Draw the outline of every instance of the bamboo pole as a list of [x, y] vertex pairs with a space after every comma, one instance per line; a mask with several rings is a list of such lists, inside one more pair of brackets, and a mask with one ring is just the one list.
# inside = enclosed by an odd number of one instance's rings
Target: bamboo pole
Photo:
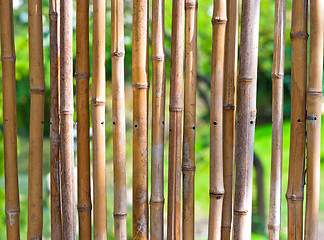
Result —
[[125, 106], [124, 83], [124, 58], [125, 54], [124, 43], [124, 17], [123, 6], [124, 8], [123, 0], [113, 0], [111, 3], [111, 40], [112, 42], [111, 47], [112, 69], [112, 91], [113, 95], [112, 100], [113, 110], [112, 108], [113, 120], [113, 143], [114, 165], [114, 203], [115, 239], [127, 239], [127, 230], [126, 226], [127, 216], [126, 177], [126, 140], [125, 117]]
[[152, 78], [152, 137], [151, 183], [151, 189], [150, 212], [151, 216], [150, 227], [151, 230], [150, 235], [152, 240], [160, 240], [164, 239], [164, 139], [165, 117], [165, 64], [164, 41], [164, 0], [153, 0], [152, 4]]
[[223, 172], [223, 93], [224, 71], [224, 60], [225, 38], [227, 17], [226, 6], [226, 0], [215, 0], [212, 20], [213, 28], [212, 62], [211, 79], [211, 90], [210, 113], [210, 203], [209, 216], [208, 239], [221, 239], [221, 229], [222, 209], [224, 193]]
[[74, 216], [75, 214], [73, 196], [73, 169], [74, 165], [73, 130], [73, 62], [73, 56], [72, 49], [73, 39], [72, 16], [72, 11], [73, 7], [72, 0], [61, 0], [60, 5], [60, 121], [60, 130], [61, 146], [60, 150], [61, 158], [61, 187], [62, 209], [62, 239], [73, 239], [75, 235], [74, 230]]
[[15, 59], [16, 61], [14, 42], [13, 1], [2, 0], [0, 1], [1, 33], [1, 55], [2, 69], [3, 91], [3, 111], [4, 155], [5, 189], [5, 203], [6, 223], [7, 239], [17, 240], [20, 239], [19, 218], [20, 213], [19, 196], [18, 176], [17, 159], [17, 140], [16, 117], [16, 95], [15, 72]]
[[305, 240], [319, 239], [318, 230], [318, 217], [320, 193], [320, 165], [321, 143], [321, 115], [322, 93], [323, 60], [323, 42], [324, 20], [324, 4], [322, 0], [310, 0], [310, 51], [309, 74], [309, 78], [307, 96], [307, 181], [306, 204], [305, 233]]
[[31, 99], [30, 112], [29, 148], [29, 160], [28, 183], [28, 224], [27, 239], [41, 239], [42, 237], [43, 218], [42, 175], [43, 151], [43, 130], [44, 112], [45, 90], [44, 74], [43, 55], [43, 43], [42, 20], [42, 0], [30, 0], [28, 3], [28, 13], [29, 56], [30, 88]]
[[79, 235], [80, 239], [91, 239], [91, 200], [90, 177], [90, 140], [89, 127], [90, 123], [89, 114], [89, 0], [77, 0], [77, 12], [76, 51], [76, 72], [75, 76], [76, 80], [76, 91], [77, 113], [77, 148], [78, 170], [78, 202], [79, 224]]
[[222, 224], [221, 231], [221, 238], [224, 240], [231, 240], [233, 208], [234, 186], [234, 172], [235, 150], [235, 129], [236, 107], [236, 92], [237, 70], [238, 46], [238, 33], [239, 11], [239, 0], [227, 0], [227, 20], [225, 43], [224, 70], [224, 81], [223, 124], [223, 170], [224, 188], [225, 192], [223, 202]]
[[305, 148], [306, 102], [307, 68], [307, 41], [308, 37], [307, 30], [307, 10], [308, 0], [294, 0], [292, 3], [292, 24], [290, 38], [291, 36], [292, 53], [291, 57], [292, 61], [291, 66], [291, 77], [292, 81], [291, 92], [291, 122], [290, 145], [289, 173], [288, 182], [288, 189], [286, 195], [288, 207], [288, 239], [303, 239], [303, 204], [304, 192]]
[[259, 24], [260, 4], [259, 0], [254, 1], [242, 0], [242, 7], [240, 53], [240, 58], [238, 82], [238, 100], [237, 123], [237, 137], [235, 150], [236, 168], [235, 194], [234, 203], [234, 219], [233, 223], [234, 233], [234, 240], [251, 238], [252, 203], [252, 189], [253, 167], [254, 139], [256, 116], [256, 97], [257, 75], [258, 45]]
[[285, 33], [286, 11], [286, 0], [276, 0], [275, 5], [275, 16], [274, 39], [273, 64], [272, 73], [272, 143], [271, 166], [271, 177], [270, 196], [269, 219], [268, 227], [270, 240], [280, 240], [281, 202], [282, 178], [282, 159], [283, 137], [283, 87], [284, 71], [285, 49]]

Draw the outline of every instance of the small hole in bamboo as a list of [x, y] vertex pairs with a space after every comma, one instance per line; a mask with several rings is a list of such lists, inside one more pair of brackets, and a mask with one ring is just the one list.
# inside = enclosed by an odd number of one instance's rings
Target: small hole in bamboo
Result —
[[137, 124], [136, 123], [134, 127], [137, 128]]
[[317, 117], [314, 117], [314, 120], [317, 120]]
[[299, 123], [302, 121], [299, 119], [296, 121]]
[[253, 124], [253, 121], [250, 121], [250, 124]]
[[213, 124], [216, 126], [217, 124], [217, 122], [215, 120]]
[[105, 122], [101, 122], [102, 126], [104, 123]]
[[115, 125], [115, 122], [113, 122], [113, 125]]
[[162, 125], [164, 125], [164, 121], [162, 121]]
[[195, 130], [195, 126], [194, 125], [192, 129]]

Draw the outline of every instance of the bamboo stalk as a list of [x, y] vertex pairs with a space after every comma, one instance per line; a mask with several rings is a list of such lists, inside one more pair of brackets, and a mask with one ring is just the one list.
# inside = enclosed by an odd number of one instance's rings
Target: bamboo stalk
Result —
[[304, 188], [305, 152], [306, 100], [307, 70], [307, 41], [308, 37], [307, 30], [307, 0], [294, 0], [292, 3], [292, 18], [291, 35], [290, 33], [292, 50], [291, 77], [292, 81], [291, 90], [291, 122], [290, 145], [289, 171], [288, 182], [288, 187], [286, 195], [288, 207], [288, 239], [303, 239], [303, 208]]
[[106, 4], [104, 0], [94, 1], [93, 10], [93, 72], [92, 99], [92, 113], [93, 135], [93, 181], [94, 215], [93, 219], [94, 223], [94, 239], [107, 239], [107, 215], [106, 211], [107, 207], [106, 194], [106, 171], [105, 148], [105, 87], [105, 29], [106, 25], [105, 20]]
[[318, 218], [320, 190], [320, 165], [321, 143], [321, 115], [322, 93], [323, 60], [323, 46], [324, 14], [324, 4], [322, 0], [310, 0], [310, 51], [309, 74], [309, 78], [307, 96], [307, 181], [306, 204], [305, 233], [305, 240], [319, 239], [318, 230]]
[[5, 203], [6, 223], [7, 239], [17, 240], [20, 239], [19, 218], [20, 213], [19, 196], [18, 176], [17, 159], [17, 139], [16, 116], [16, 95], [15, 72], [15, 59], [16, 61], [14, 42], [13, 2], [12, 1], [0, 0], [1, 34], [1, 55], [2, 69], [3, 91], [3, 114], [4, 152], [5, 188]]
[[242, 0], [242, 6], [240, 52], [240, 58], [238, 82], [238, 100], [237, 123], [237, 137], [235, 150], [236, 168], [235, 194], [234, 203], [234, 219], [233, 224], [235, 240], [242, 239], [251, 239], [252, 204], [252, 189], [253, 167], [254, 139], [256, 116], [256, 97], [257, 75], [258, 45], [259, 24], [260, 4], [259, 0], [254, 1]]
[[210, 113], [210, 203], [209, 216], [208, 239], [221, 239], [221, 229], [222, 209], [224, 193], [223, 172], [223, 93], [224, 71], [224, 60], [225, 38], [227, 17], [226, 6], [226, 0], [215, 0], [212, 20], [213, 28], [212, 62], [211, 79], [211, 90]]
[[76, 80], [76, 91], [77, 113], [77, 147], [78, 169], [78, 202], [79, 224], [79, 235], [80, 239], [91, 239], [91, 200], [90, 177], [90, 139], [89, 128], [90, 124], [89, 113], [89, 0], [77, 0], [77, 12], [76, 51], [76, 72], [75, 76]]
[[72, 46], [73, 42], [72, 13], [73, 5], [71, 0], [61, 0], [60, 5], [60, 121], [60, 130], [61, 146], [60, 150], [61, 158], [61, 187], [62, 209], [62, 239], [74, 239], [75, 234], [74, 223], [75, 214], [73, 196], [73, 169], [74, 165], [73, 130], [73, 60]]
[[43, 43], [42, 20], [42, 0], [30, 0], [28, 1], [28, 5], [29, 53], [30, 90], [31, 97], [30, 114], [29, 153], [28, 189], [28, 224], [27, 239], [41, 239], [42, 237], [43, 218], [42, 175], [43, 151], [43, 130], [44, 112], [45, 90], [44, 74], [43, 55]]
[[127, 239], [127, 230], [126, 226], [127, 216], [126, 179], [126, 140], [125, 117], [125, 106], [124, 83], [124, 58], [125, 54], [124, 43], [124, 17], [123, 6], [124, 8], [123, 0], [113, 0], [111, 3], [111, 40], [112, 76], [112, 91], [113, 95], [112, 99], [113, 111], [112, 109], [113, 119], [113, 143], [114, 165], [114, 203], [115, 239]]
[[151, 189], [150, 212], [151, 216], [150, 221], [151, 234], [150, 235], [152, 240], [160, 240], [164, 239], [164, 139], [165, 117], [165, 64], [164, 41], [164, 0], [153, 0], [152, 4], [152, 78], [152, 137], [151, 183]]
[[224, 188], [225, 192], [223, 201], [223, 205], [221, 237], [224, 240], [231, 240], [233, 208], [234, 186], [234, 172], [235, 150], [235, 129], [236, 107], [236, 92], [237, 70], [238, 46], [238, 33], [239, 11], [239, 0], [227, 0], [227, 19], [225, 43], [224, 70], [224, 81], [223, 124], [223, 170]]
[[282, 178], [282, 159], [283, 137], [283, 87], [284, 71], [285, 49], [285, 39], [286, 5], [286, 0], [276, 0], [275, 5], [275, 16], [274, 39], [273, 64], [272, 73], [272, 143], [271, 166], [271, 177], [270, 196], [269, 219], [268, 227], [270, 240], [280, 240], [281, 202]]

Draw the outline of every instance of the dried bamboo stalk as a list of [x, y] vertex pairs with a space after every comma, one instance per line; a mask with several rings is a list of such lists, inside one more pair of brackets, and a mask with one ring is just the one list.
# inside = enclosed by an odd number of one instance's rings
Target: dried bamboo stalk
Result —
[[5, 189], [5, 202], [6, 224], [7, 239], [17, 240], [20, 239], [19, 217], [20, 213], [19, 194], [17, 159], [17, 139], [16, 116], [16, 94], [15, 71], [15, 59], [16, 61], [14, 42], [14, 32], [13, 9], [13, 1], [2, 0], [0, 1], [1, 35], [1, 52], [3, 91], [3, 111], [4, 155]]
[[237, 123], [237, 137], [235, 150], [236, 168], [235, 194], [234, 203], [234, 219], [233, 223], [234, 233], [234, 240], [243, 239], [251, 239], [252, 202], [252, 189], [253, 167], [254, 139], [256, 116], [256, 96], [257, 76], [258, 46], [259, 24], [260, 4], [259, 0], [254, 1], [242, 0], [242, 7], [240, 53], [240, 58], [238, 82], [238, 100]]
[[210, 113], [210, 203], [209, 216], [208, 239], [221, 239], [221, 231], [222, 209], [224, 193], [223, 172], [223, 95], [224, 73], [224, 60], [225, 40], [227, 16], [226, 5], [226, 0], [215, 0], [214, 2], [213, 19], [212, 17], [213, 33], [211, 77], [211, 90]]
[[222, 217], [221, 238], [224, 240], [231, 240], [233, 208], [234, 186], [234, 172], [235, 150], [235, 129], [236, 107], [236, 92], [237, 70], [238, 46], [238, 32], [239, 10], [239, 0], [227, 0], [227, 19], [225, 43], [224, 76], [224, 81], [223, 124], [223, 174], [225, 195], [223, 201], [223, 210]]
[[304, 239], [306, 240], [319, 239], [318, 230], [318, 216], [320, 196], [320, 165], [321, 143], [321, 116], [322, 94], [323, 59], [323, 43], [324, 21], [324, 2], [321, 0], [310, 0], [310, 50], [309, 73], [309, 78], [307, 96], [307, 181], [306, 204], [305, 233]]
[[152, 5], [152, 83], [152, 142], [151, 179], [151, 189], [150, 212], [151, 216], [150, 221], [150, 228], [151, 230], [150, 235], [152, 240], [160, 240], [164, 239], [164, 139], [165, 117], [165, 64], [164, 41], [164, 0], [153, 0]]
[[44, 75], [43, 54], [43, 43], [42, 20], [42, 0], [30, 0], [28, 3], [28, 13], [29, 59], [30, 87], [31, 100], [30, 111], [29, 149], [29, 160], [28, 183], [28, 222], [27, 239], [42, 239], [43, 217], [43, 193], [42, 174], [43, 152], [43, 132], [45, 89]]
[[307, 10], [308, 0], [293, 0], [292, 5], [292, 18], [291, 35], [290, 33], [292, 51], [291, 60], [291, 77], [292, 81], [291, 86], [291, 122], [290, 145], [289, 171], [288, 182], [288, 189], [286, 195], [288, 207], [288, 239], [303, 239], [303, 209], [304, 187], [305, 153], [306, 99], [307, 71], [307, 41], [308, 37], [307, 30]]
[[76, 92], [77, 114], [77, 148], [78, 170], [78, 202], [79, 224], [79, 239], [91, 239], [91, 200], [90, 177], [90, 139], [89, 128], [90, 124], [89, 113], [89, 0], [77, 0], [77, 12], [76, 49], [76, 72], [75, 76], [76, 80]]
[[124, 17], [123, 6], [124, 8], [123, 0], [113, 0], [111, 3], [111, 47], [112, 69], [112, 92], [113, 96], [112, 99], [113, 131], [113, 143], [114, 165], [114, 203], [115, 239], [127, 239], [127, 227], [126, 229], [127, 211], [126, 184], [126, 140], [125, 117], [125, 106], [124, 83], [124, 58], [125, 54], [124, 41]]
[[61, 162], [61, 188], [62, 210], [62, 239], [74, 239], [75, 234], [74, 223], [75, 216], [73, 193], [73, 177], [74, 159], [73, 136], [73, 110], [74, 112], [73, 103], [73, 51], [72, 53], [73, 35], [72, 19], [73, 15], [73, 0], [61, 0], [60, 5], [60, 122], [60, 132], [61, 146], [60, 150]]
[[275, 5], [275, 16], [274, 39], [273, 61], [272, 76], [272, 143], [271, 166], [271, 177], [270, 196], [269, 219], [268, 227], [270, 240], [280, 240], [281, 202], [282, 178], [282, 159], [283, 137], [283, 87], [284, 71], [285, 49], [285, 33], [286, 11], [286, 0], [276, 0]]
[[106, 103], [105, 94], [105, 42], [105, 29], [106, 25], [105, 22], [106, 4], [104, 0], [93, 1], [93, 72], [92, 99], [92, 115], [93, 137], [93, 199], [94, 206], [93, 211], [94, 239], [107, 239], [107, 215], [106, 208], [107, 210], [106, 191], [106, 170], [105, 147], [105, 101]]

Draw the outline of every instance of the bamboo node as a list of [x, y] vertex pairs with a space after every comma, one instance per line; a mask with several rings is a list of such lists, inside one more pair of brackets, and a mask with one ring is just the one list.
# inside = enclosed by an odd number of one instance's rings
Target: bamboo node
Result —
[[172, 112], [182, 112], [183, 111], [183, 107], [182, 106], [170, 105], [169, 107], [169, 111]]
[[120, 58], [125, 56], [125, 52], [121, 51], [120, 52], [116, 51], [112, 52], [111, 53], [111, 57], [113, 57]]
[[45, 88], [30, 88], [30, 92], [31, 94], [40, 95], [45, 95], [45, 90], [46, 92]]
[[8, 214], [20, 214], [20, 209], [13, 209], [11, 210], [5, 209], [5, 213]]
[[322, 91], [320, 90], [315, 90], [311, 89], [307, 91], [307, 95], [309, 96], [316, 97], [322, 97]]
[[211, 19], [211, 21], [213, 25], [218, 24], [226, 24], [227, 22], [227, 18], [215, 17]]
[[164, 199], [162, 200], [155, 201], [151, 199], [150, 201], [150, 205], [164, 205], [165, 201]]
[[113, 214], [114, 218], [120, 219], [124, 219], [127, 218], [127, 212], [125, 213], [115, 213]]
[[60, 136], [58, 135], [53, 135], [55, 136], [50, 136], [50, 141], [60, 143]]
[[94, 106], [105, 106], [105, 102], [106, 104], [105, 100], [101, 100], [94, 98], [91, 99], [91, 104]]
[[16, 60], [16, 56], [1, 56], [1, 61], [4, 62], [15, 62]]
[[298, 32], [294, 33], [290, 33], [290, 36], [291, 40], [296, 39], [303, 39], [307, 40], [309, 36], [307, 33], [303, 32]]
[[232, 230], [231, 226], [221, 226], [221, 230], [222, 229], [226, 231], [231, 231]]
[[194, 1], [189, 1], [185, 3], [185, 8], [186, 10], [190, 9], [194, 9], [194, 10], [198, 9], [198, 2]]
[[78, 80], [89, 80], [90, 76], [90, 74], [88, 73], [75, 73], [75, 79]]
[[280, 230], [280, 225], [270, 225], [269, 223], [268, 228], [268, 230], [274, 230], [272, 231]]
[[315, 116], [307, 116], [306, 119], [308, 120], [312, 120], [316, 121], [317, 119], [317, 117]]
[[234, 215], [247, 215], [248, 214], [248, 210], [234, 210]]
[[236, 108], [237, 107], [231, 104], [227, 104], [229, 105], [224, 105], [223, 108], [225, 110], [235, 110]]
[[224, 198], [225, 192], [223, 191], [222, 193], [221, 191], [215, 192], [210, 191], [210, 192], [209, 194], [211, 198], [222, 199]]
[[152, 56], [152, 62], [160, 62], [165, 61], [166, 58], [164, 54], [160, 54], [158, 55]]
[[54, 22], [56, 18], [57, 19], [59, 15], [59, 13], [54, 11], [50, 11], [49, 14], [49, 18], [54, 18]]
[[148, 83], [150, 82], [146, 82], [144, 83], [135, 83], [133, 84], [133, 88], [138, 89], [148, 89], [150, 84]]
[[286, 199], [288, 200], [295, 201], [303, 201], [303, 199], [304, 199], [302, 195], [298, 196], [298, 195], [293, 194], [291, 195], [286, 195]]
[[271, 76], [273, 80], [283, 80], [284, 78], [284, 74], [278, 73], [272, 73]]
[[60, 114], [63, 115], [73, 115], [74, 111], [74, 109], [61, 109]]
[[194, 166], [183, 166], [182, 169], [183, 172], [195, 172], [196, 171], [196, 167]]
[[88, 212], [92, 210], [92, 205], [86, 206], [82, 206], [78, 205], [77, 208], [79, 212]]
[[247, 83], [252, 83], [253, 82], [253, 78], [252, 78], [241, 76], [238, 77], [238, 82]]

